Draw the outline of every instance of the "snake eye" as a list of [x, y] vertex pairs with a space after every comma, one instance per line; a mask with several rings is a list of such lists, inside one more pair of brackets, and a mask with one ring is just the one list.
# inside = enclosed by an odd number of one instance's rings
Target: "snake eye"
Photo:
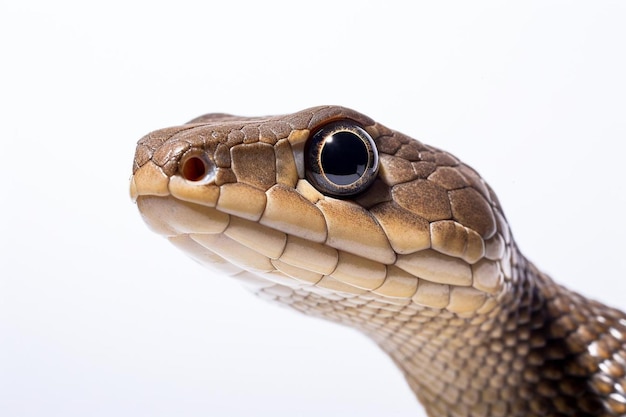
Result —
[[320, 192], [338, 197], [348, 197], [365, 191], [376, 177], [378, 168], [378, 154], [374, 141], [364, 129], [350, 121], [340, 121], [326, 125], [316, 132], [308, 141], [305, 148], [305, 164], [306, 176], [309, 181]]
[[216, 172], [215, 164], [203, 153], [191, 152], [182, 157], [179, 166], [179, 171], [182, 177], [188, 181], [198, 184], [206, 184], [210, 182], [215, 178]]

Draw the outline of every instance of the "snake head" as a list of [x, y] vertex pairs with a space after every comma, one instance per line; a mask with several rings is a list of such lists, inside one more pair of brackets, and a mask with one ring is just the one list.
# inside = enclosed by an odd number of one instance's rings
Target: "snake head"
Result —
[[[453, 156], [392, 130], [355, 111], [342, 107], [322, 106], [288, 115], [250, 118], [221, 114], [208, 114], [181, 126], [151, 132], [138, 142], [130, 192], [147, 224], [199, 262], [243, 281], [257, 293], [305, 312], [367, 328], [368, 315], [385, 308], [397, 311], [404, 309], [446, 311], [465, 317], [492, 312], [515, 277], [516, 250], [496, 196], [476, 172]], [[351, 314], [354, 305], [371, 305], [371, 313]]]

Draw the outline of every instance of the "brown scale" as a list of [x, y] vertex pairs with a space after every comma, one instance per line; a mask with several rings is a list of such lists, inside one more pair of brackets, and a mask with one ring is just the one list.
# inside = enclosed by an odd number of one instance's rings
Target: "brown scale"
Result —
[[[626, 316], [621, 312], [588, 299], [554, 283], [523, 257], [513, 240], [497, 197], [480, 176], [453, 156], [387, 128], [361, 114], [345, 108], [325, 106], [284, 116], [249, 118], [218, 114], [202, 116], [183, 126], [154, 131], [138, 142], [130, 191], [148, 225], [199, 262], [218, 269], [249, 286], [258, 295], [307, 314], [342, 323], [366, 333], [394, 360], [429, 416], [626, 416]], [[381, 166], [370, 188], [353, 198], [339, 199], [324, 194], [307, 182], [303, 160], [306, 140], [324, 125], [344, 119], [364, 128], [375, 141]]]

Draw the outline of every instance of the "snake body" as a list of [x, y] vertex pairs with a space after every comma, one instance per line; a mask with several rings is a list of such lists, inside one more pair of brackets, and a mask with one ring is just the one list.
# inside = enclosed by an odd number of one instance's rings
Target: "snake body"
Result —
[[281, 116], [249, 118], [220, 114], [208, 114], [183, 125], [152, 132], [138, 142], [130, 191], [146, 223], [197, 261], [241, 281], [259, 296], [311, 315], [346, 324], [365, 333], [389, 354], [430, 416], [626, 416], [626, 314], [557, 285], [520, 254], [495, 193], [475, 171], [450, 154], [388, 128], [355, 111], [343, 107], [323, 106]]

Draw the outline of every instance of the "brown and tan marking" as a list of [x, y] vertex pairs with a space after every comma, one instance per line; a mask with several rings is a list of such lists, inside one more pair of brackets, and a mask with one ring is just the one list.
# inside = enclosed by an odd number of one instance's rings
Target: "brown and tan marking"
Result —
[[[495, 194], [475, 171], [449, 154], [390, 129], [357, 112], [341, 107], [323, 106], [284, 116], [249, 118], [218, 114], [206, 115], [184, 125], [152, 132], [139, 141], [134, 161], [131, 194], [148, 226], [201, 263], [240, 280], [258, 295], [305, 313], [349, 325], [370, 336], [397, 364], [430, 416], [626, 416], [626, 317], [624, 313], [578, 295], [557, 284], [527, 261], [517, 248]], [[369, 189], [350, 199], [331, 198], [313, 187], [306, 179], [303, 151], [311, 133], [336, 120], [349, 120], [364, 128], [376, 142], [380, 164], [377, 178]], [[215, 172], [205, 181], [195, 178], [194, 170], [206, 161]]]

